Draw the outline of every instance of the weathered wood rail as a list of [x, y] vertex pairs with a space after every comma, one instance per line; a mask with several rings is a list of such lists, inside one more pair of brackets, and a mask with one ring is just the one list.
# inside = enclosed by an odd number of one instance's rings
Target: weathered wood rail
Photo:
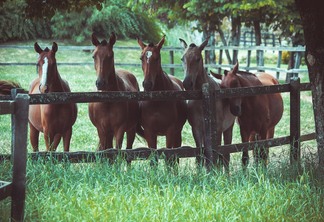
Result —
[[[208, 90], [208, 85], [204, 85], [203, 91], [185, 91], [181, 92], [171, 91], [147, 92], [93, 92], [71, 93], [31, 94], [29, 100], [30, 104], [80, 103], [135, 100], [137, 101], [150, 100], [203, 100], [204, 107], [210, 107], [214, 100], [232, 97], [243, 96], [251, 96], [259, 94], [281, 93], [290, 92], [290, 135], [278, 138], [247, 143], [227, 145], [222, 146], [215, 140], [217, 132], [213, 126], [215, 122], [212, 112], [206, 112], [204, 118], [207, 131], [206, 139], [208, 142], [205, 148], [208, 152], [206, 159], [212, 159], [215, 154], [240, 152], [244, 149], [251, 150], [255, 148], [264, 146], [273, 147], [289, 144], [291, 145], [291, 162], [300, 160], [300, 142], [315, 139], [315, 133], [300, 135], [300, 91], [310, 90], [310, 83], [300, 83], [298, 79], [293, 79], [289, 84], [285, 84], [272, 86], [252, 87], [248, 88], [223, 89], [214, 91]], [[129, 160], [142, 159], [148, 159], [151, 155], [166, 156], [175, 155], [180, 158], [189, 157], [194, 157], [199, 155], [199, 150], [194, 147], [186, 146], [172, 149], [163, 148], [161, 149], [137, 148], [130, 150], [121, 150], [111, 149], [99, 152], [47, 152], [29, 153], [30, 158], [35, 159], [42, 158], [46, 159], [50, 157], [59, 160], [68, 160], [72, 162], [91, 162], [103, 158], [107, 158], [111, 159], [120, 156]], [[0, 160], [10, 159], [10, 155], [0, 155]]]
[[0, 201], [8, 197], [11, 197], [11, 221], [23, 221], [24, 216], [25, 196], [26, 184], [25, 186], [26, 178], [26, 172], [27, 150], [27, 130], [28, 118], [29, 100], [29, 96], [25, 94], [18, 94], [14, 101], [6, 101], [0, 100], [0, 115], [11, 114], [12, 126], [12, 143], [10, 159], [12, 160], [12, 181], [0, 181]]

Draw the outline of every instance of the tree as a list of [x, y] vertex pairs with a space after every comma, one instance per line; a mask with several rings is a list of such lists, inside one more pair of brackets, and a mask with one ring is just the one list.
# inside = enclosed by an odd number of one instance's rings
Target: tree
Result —
[[309, 78], [312, 86], [313, 106], [315, 118], [316, 135], [318, 150], [319, 160], [319, 164], [322, 170], [324, 170], [324, 27], [323, 23], [324, 19], [324, 11], [322, 6], [322, 2], [318, 0], [310, 0], [306, 1], [302, 0], [295, 0], [296, 5], [300, 14], [301, 19], [304, 31], [304, 35], [306, 47], [306, 52], [305, 56], [309, 74]]

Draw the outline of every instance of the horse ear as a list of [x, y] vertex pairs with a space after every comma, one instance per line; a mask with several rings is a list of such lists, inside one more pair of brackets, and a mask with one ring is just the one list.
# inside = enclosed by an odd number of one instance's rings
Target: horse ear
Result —
[[165, 41], [165, 35], [163, 35], [162, 39], [160, 41], [157, 45], [157, 48], [160, 49], [161, 49]]
[[53, 42], [52, 49], [53, 52], [56, 53], [58, 49], [58, 46], [56, 42]]
[[145, 45], [142, 40], [138, 38], [137, 39], [138, 43], [140, 46], [142, 50], [146, 47], [146, 43]]
[[37, 42], [35, 42], [34, 47], [35, 51], [40, 54], [40, 53], [44, 52], [43, 51], [40, 46], [39, 46]]
[[222, 75], [214, 72], [213, 73], [210, 69], [210, 73], [213, 74], [211, 75], [220, 80], [222, 80]]
[[96, 36], [93, 34], [92, 35], [92, 44], [95, 46], [99, 45], [100, 43]]
[[180, 38], [179, 39], [183, 48], [186, 49], [187, 47], [187, 43], [185, 42], [186, 41]]
[[109, 40], [109, 44], [112, 46], [115, 44], [116, 40], [116, 36], [114, 32], [112, 32], [112, 33]]
[[232, 72], [236, 74], [238, 72], [238, 68], [239, 66], [238, 61], [233, 68], [233, 71]]
[[209, 35], [204, 42], [199, 46], [199, 48], [201, 51], [205, 48], [208, 43], [209, 39]]

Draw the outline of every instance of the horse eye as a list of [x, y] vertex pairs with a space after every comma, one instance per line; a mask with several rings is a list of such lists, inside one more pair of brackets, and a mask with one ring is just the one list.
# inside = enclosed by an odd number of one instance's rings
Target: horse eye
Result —
[[92, 56], [93, 59], [95, 59], [95, 56]]
[[142, 57], [141, 55], [140, 60], [143, 61], [143, 56]]
[[181, 61], [184, 62], [184, 57], [183, 58], [182, 56]]

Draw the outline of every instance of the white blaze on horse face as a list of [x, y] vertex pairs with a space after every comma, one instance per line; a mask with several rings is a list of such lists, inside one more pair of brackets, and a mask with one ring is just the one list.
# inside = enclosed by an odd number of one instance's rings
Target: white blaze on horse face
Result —
[[48, 65], [48, 61], [47, 57], [44, 57], [44, 64], [42, 66], [42, 72], [41, 85], [46, 85], [47, 81], [47, 77]]
[[147, 59], [147, 63], [149, 63], [149, 60], [152, 55], [152, 52], [151, 51], [147, 51], [146, 54]]

